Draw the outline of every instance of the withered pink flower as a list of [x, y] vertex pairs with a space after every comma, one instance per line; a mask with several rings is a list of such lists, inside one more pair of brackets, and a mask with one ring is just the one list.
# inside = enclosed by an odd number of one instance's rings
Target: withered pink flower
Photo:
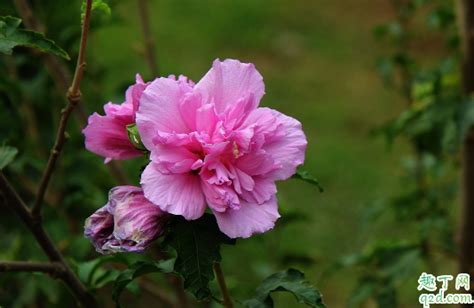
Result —
[[143, 154], [140, 150], [136, 149], [130, 141], [127, 132], [127, 125], [135, 123], [135, 115], [138, 108], [141, 95], [148, 84], [143, 81], [141, 77], [137, 73], [136, 78], [136, 83], [128, 88], [126, 92], [126, 98], [124, 103], [120, 104], [107, 103], [104, 107], [105, 115], [100, 115], [96, 113], [92, 114], [88, 120], [88, 125], [84, 128], [83, 133], [85, 136], [85, 145], [88, 150], [98, 155], [105, 157], [106, 163], [113, 159], [118, 160], [128, 159], [139, 156]]
[[144, 250], [157, 238], [162, 234], [164, 226], [170, 216], [145, 198], [141, 188], [132, 186], [119, 186], [112, 189], [109, 194], [109, 199], [107, 204], [98, 210], [86, 220], [84, 233], [86, 237], [90, 239], [97, 251], [103, 254], [107, 254], [119, 252], [140, 252]]
[[253, 65], [242, 63], [236, 60], [215, 61], [208, 73], [195, 85], [166, 78], [155, 79], [143, 92], [135, 119], [143, 143], [150, 152], [151, 161], [142, 174], [141, 182], [145, 197], [165, 211], [192, 220], [202, 216], [207, 204], [215, 215], [220, 229], [231, 238], [248, 237], [255, 233], [262, 233], [272, 228], [279, 217], [275, 181], [287, 179], [294, 174], [297, 166], [303, 163], [307, 142], [300, 123], [296, 120], [272, 109], [258, 107], [264, 92], [263, 78]]

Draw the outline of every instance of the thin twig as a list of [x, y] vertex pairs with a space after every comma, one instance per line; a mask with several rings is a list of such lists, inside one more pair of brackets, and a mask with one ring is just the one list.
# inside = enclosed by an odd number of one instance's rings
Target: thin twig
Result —
[[153, 38], [150, 27], [150, 22], [148, 13], [147, 0], [138, 0], [139, 15], [145, 43], [145, 53], [149, 68], [153, 78], [158, 76], [159, 73], [156, 58]]
[[64, 273], [64, 269], [61, 263], [57, 262], [37, 262], [15, 261], [0, 261], [0, 272], [39, 272], [46, 273], [54, 277], [59, 277]]
[[87, 0], [86, 5], [85, 16], [82, 25], [80, 48], [73, 80], [70, 88], [67, 93], [68, 103], [61, 113], [61, 117], [56, 137], [56, 141], [50, 154], [47, 166], [43, 174], [38, 190], [36, 199], [32, 209], [32, 214], [35, 219], [41, 219], [41, 208], [43, 203], [43, 199], [45, 194], [51, 177], [62, 149], [66, 140], [66, 134], [65, 132], [69, 118], [71, 113], [79, 102], [81, 97], [80, 86], [85, 67], [85, 55], [90, 22], [91, 9], [92, 5], [92, 0]]
[[60, 263], [64, 269], [64, 273], [60, 277], [67, 285], [84, 307], [97, 307], [97, 304], [94, 298], [80, 281], [67, 264], [63, 257], [45, 231], [40, 221], [34, 218], [26, 205], [15, 190], [0, 171], [0, 197], [0, 201], [16, 213], [31, 232], [40, 246], [52, 263]]
[[[43, 61], [45, 66], [48, 70], [54, 81], [54, 83], [60, 93], [64, 93], [68, 91], [69, 87], [72, 83], [72, 78], [69, 69], [56, 57], [48, 53], [39, 53], [38, 55]], [[26, 26], [36, 31], [43, 32], [45, 27], [35, 16], [32, 9], [27, 0], [15, 0], [15, 5]], [[111, 161], [107, 166], [111, 174], [115, 179], [118, 184], [128, 184], [131, 183], [119, 162], [115, 161]], [[81, 103], [75, 107], [75, 115], [80, 126], [83, 127], [87, 124], [87, 115]]]
[[220, 263], [214, 263], [214, 272], [215, 272], [218, 284], [223, 297], [223, 301], [222, 303], [224, 307], [229, 308], [233, 308], [234, 306], [231, 297], [227, 288], [225, 280], [224, 275], [221, 268]]

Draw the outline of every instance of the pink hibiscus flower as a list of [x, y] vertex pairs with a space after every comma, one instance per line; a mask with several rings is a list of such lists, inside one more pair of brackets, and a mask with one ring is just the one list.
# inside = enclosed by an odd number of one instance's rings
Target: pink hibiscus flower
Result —
[[150, 152], [151, 161], [142, 174], [141, 182], [145, 197], [166, 212], [184, 217], [189, 220], [197, 219], [203, 215], [207, 205], [216, 217], [220, 230], [231, 238], [248, 237], [255, 233], [262, 233], [272, 228], [279, 217], [275, 181], [287, 179], [294, 174], [297, 166], [303, 163], [307, 142], [299, 121], [272, 109], [257, 107], [264, 93], [263, 78], [252, 64], [245, 64], [235, 60], [216, 61], [207, 74], [195, 85], [167, 78], [157, 78], [144, 90], [136, 116], [136, 122], [143, 143]]
[[127, 130], [127, 125], [135, 123], [135, 115], [139, 105], [140, 97], [148, 84], [143, 81], [141, 77], [137, 73], [136, 78], [136, 83], [128, 88], [126, 92], [126, 98], [124, 103], [120, 104], [107, 103], [104, 107], [105, 115], [103, 116], [96, 113], [92, 114], [88, 120], [88, 125], [82, 130], [85, 137], [85, 145], [88, 150], [98, 155], [105, 157], [105, 164], [113, 159], [118, 160], [123, 160], [133, 158], [143, 154], [140, 150], [136, 149], [129, 140]]

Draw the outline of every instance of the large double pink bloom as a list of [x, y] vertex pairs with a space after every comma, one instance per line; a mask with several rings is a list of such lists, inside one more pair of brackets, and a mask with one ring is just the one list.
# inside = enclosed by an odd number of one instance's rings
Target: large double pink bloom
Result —
[[287, 179], [294, 174], [297, 166], [303, 163], [307, 142], [300, 123], [296, 120], [272, 109], [257, 107], [265, 91], [262, 77], [252, 64], [245, 64], [235, 60], [216, 61], [208, 73], [195, 85], [167, 78], [158, 78], [148, 85], [141, 96], [136, 118], [137, 126], [144, 145], [150, 152], [151, 161], [142, 174], [141, 183], [145, 197], [165, 211], [192, 220], [200, 217], [204, 214], [207, 204], [216, 217], [220, 230], [231, 238], [248, 237], [255, 233], [262, 233], [272, 228], [279, 217], [275, 181]]

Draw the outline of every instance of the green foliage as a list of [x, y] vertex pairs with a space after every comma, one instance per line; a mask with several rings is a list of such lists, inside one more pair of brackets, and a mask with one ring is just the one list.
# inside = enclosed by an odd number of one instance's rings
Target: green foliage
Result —
[[348, 300], [348, 307], [358, 307], [369, 298], [373, 297], [377, 303], [378, 307], [397, 307], [397, 288], [403, 284], [412, 274], [416, 270], [421, 254], [418, 243], [390, 242], [378, 242], [372, 247], [361, 253], [344, 257], [337, 262], [334, 269], [341, 268], [353, 268], [356, 266], [364, 268], [363, 274], [358, 279], [357, 286]]
[[[342, 258], [334, 268], [360, 268], [357, 285], [348, 301], [348, 307], [358, 307], [371, 298], [378, 307], [397, 307], [402, 283], [419, 274], [421, 266], [433, 266], [435, 255], [451, 256], [455, 254], [452, 218], [449, 213], [457, 192], [457, 179], [455, 175], [458, 167], [458, 154], [468, 129], [474, 122], [474, 104], [471, 98], [464, 96], [461, 89], [455, 16], [452, 2], [431, 0], [417, 1], [391, 2], [396, 12], [396, 18], [374, 29], [375, 37], [389, 50], [388, 54], [377, 61], [378, 70], [385, 83], [399, 93], [406, 107], [399, 115], [383, 124], [377, 131], [385, 137], [389, 146], [399, 139], [407, 141], [412, 147], [413, 155], [402, 159], [403, 172], [400, 177], [405, 189], [379, 203], [378, 208], [368, 208], [373, 218], [374, 211], [379, 218], [389, 219], [398, 226], [401, 221], [406, 229], [413, 232], [410, 243], [396, 239], [370, 242], [364, 252]], [[410, 49], [417, 44], [416, 37], [421, 34], [434, 36], [438, 40], [446, 43], [436, 61], [426, 62], [424, 52]], [[427, 28], [412, 26], [423, 17]]]
[[324, 189], [316, 178], [315, 178], [302, 166], [300, 166], [292, 177], [296, 179], [299, 179], [316, 186], [319, 190], [321, 193], [325, 190]]
[[21, 23], [21, 19], [10, 16], [0, 16], [0, 52], [11, 55], [14, 47], [19, 46], [24, 46], [37, 49], [43, 52], [48, 52], [56, 55], [68, 60], [70, 59], [69, 55], [54, 42], [51, 40], [46, 38], [43, 34], [29, 30], [18, 28]]
[[211, 293], [209, 286], [209, 282], [214, 279], [213, 264], [221, 261], [220, 248], [222, 244], [232, 245], [236, 242], [229, 238], [220, 231], [214, 216], [210, 214], [204, 214], [200, 219], [192, 221], [187, 221], [183, 218], [177, 217], [174, 222], [170, 225], [162, 245], [167, 250], [176, 252], [176, 259], [173, 270], [184, 278], [184, 285], [185, 289], [192, 293], [197, 299], [202, 300], [210, 297]]
[[5, 145], [2, 145], [0, 148], [0, 171], [13, 161], [18, 152], [19, 151], [15, 148], [10, 146]]
[[271, 308], [274, 306], [272, 296], [271, 298], [271, 293], [280, 291], [292, 293], [299, 303], [305, 304], [312, 307], [323, 308], [325, 307], [322, 300], [322, 297], [319, 291], [310, 285], [308, 281], [306, 281], [303, 273], [295, 269], [288, 269], [288, 270], [276, 273], [266, 278], [256, 290], [256, 296], [250, 300], [246, 300], [243, 304], [249, 308]]
[[120, 255], [108, 256], [100, 257], [86, 262], [80, 263], [76, 265], [76, 271], [79, 278], [90, 290], [99, 289], [110, 283], [115, 282], [120, 273], [119, 271], [112, 267], [105, 268], [104, 265], [114, 263], [120, 263], [127, 264], [127, 260], [123, 256], [119, 254]]
[[169, 273], [172, 271], [175, 260], [171, 259], [169, 260], [156, 262], [150, 261], [139, 261], [133, 264], [127, 269], [122, 272], [116, 277], [113, 290], [112, 295], [113, 300], [119, 305], [120, 296], [125, 288], [134, 280], [141, 276], [152, 273], [160, 272], [165, 273]]
[[[102, 0], [92, 0], [91, 11], [97, 11], [102, 13], [107, 17], [111, 15], [111, 9], [109, 5], [106, 2]], [[83, 0], [81, 7], [81, 25], [83, 22], [85, 17], [85, 13], [87, 0]]]

